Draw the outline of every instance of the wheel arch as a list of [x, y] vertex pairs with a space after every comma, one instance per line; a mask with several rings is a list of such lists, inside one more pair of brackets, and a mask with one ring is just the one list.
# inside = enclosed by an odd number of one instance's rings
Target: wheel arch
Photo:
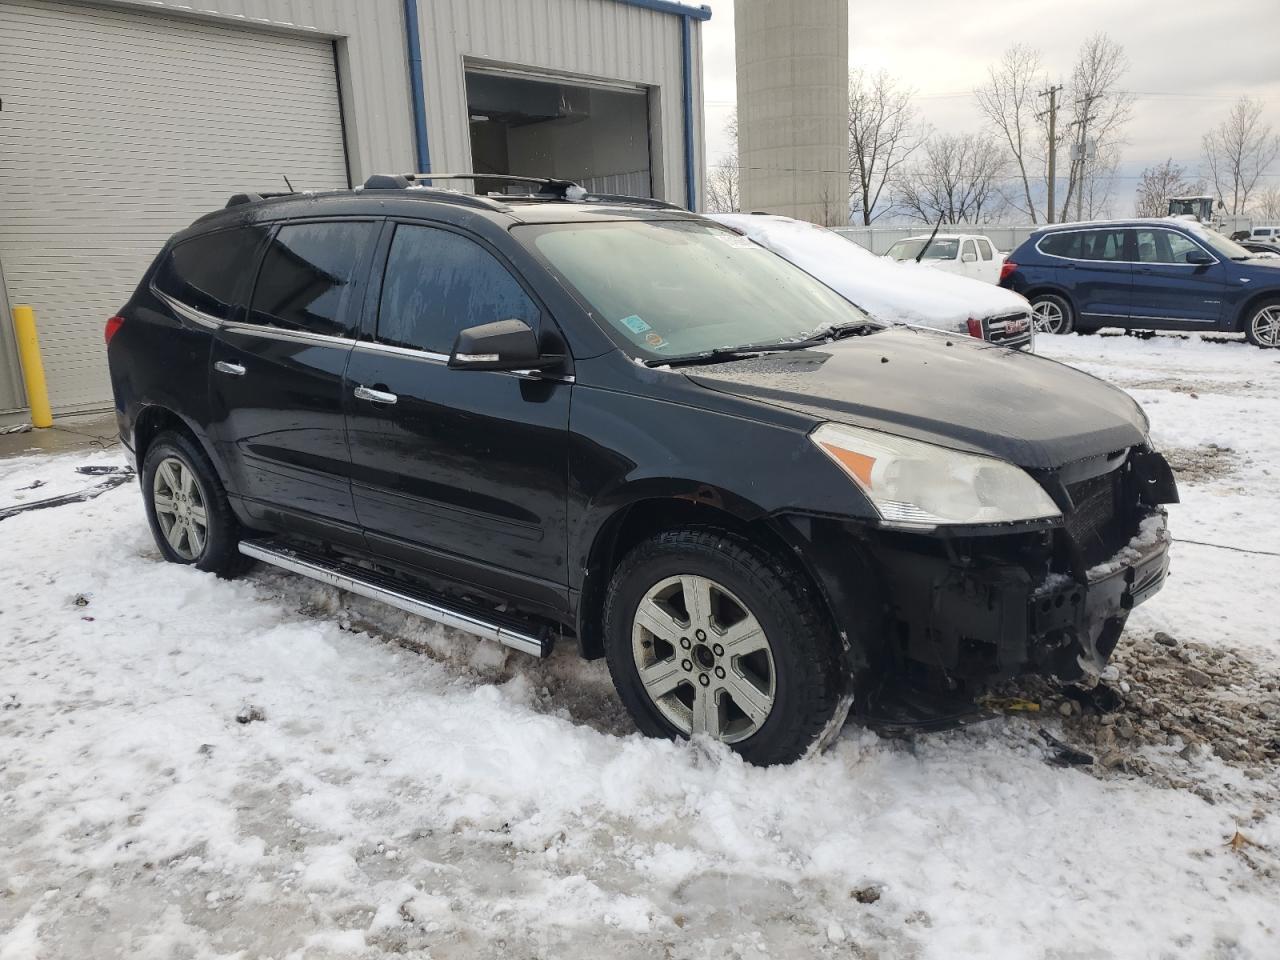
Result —
[[1041, 282], [1031, 287], [1023, 294], [1028, 301], [1032, 301], [1036, 296], [1045, 295], [1053, 295], [1064, 299], [1072, 311], [1075, 319], [1079, 319], [1079, 309], [1071, 293], [1059, 285]]
[[224, 489], [230, 490], [226, 471], [206, 437], [189, 420], [173, 410], [160, 404], [148, 404], [141, 409], [134, 422], [132, 433], [137, 470], [141, 474], [147, 451], [161, 433], [171, 430], [183, 434], [204, 452], [213, 466]]
[[1232, 329], [1236, 332], [1244, 332], [1253, 311], [1266, 302], [1273, 301], [1280, 303], [1280, 289], [1272, 288], [1256, 292], [1243, 302], [1237, 313]]
[[714, 527], [737, 534], [795, 568], [816, 592], [827, 615], [833, 619], [831, 605], [821, 580], [813, 571], [784, 526], [756, 505], [729, 492], [703, 485], [669, 481], [661, 485], [646, 484], [624, 500], [613, 504], [595, 526], [587, 549], [576, 615], [579, 654], [587, 659], [598, 659], [604, 652], [602, 616], [608, 585], [619, 563], [637, 543], [665, 530], [688, 526]]

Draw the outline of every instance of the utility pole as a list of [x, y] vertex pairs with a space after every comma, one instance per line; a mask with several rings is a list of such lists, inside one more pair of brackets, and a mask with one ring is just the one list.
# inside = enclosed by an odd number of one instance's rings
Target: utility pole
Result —
[[1089, 112], [1094, 101], [1102, 97], [1097, 94], [1090, 94], [1075, 102], [1083, 105], [1084, 109], [1078, 122], [1079, 130], [1078, 155], [1079, 168], [1075, 178], [1077, 188], [1076, 203], [1076, 222], [1083, 220], [1083, 202], [1085, 169], [1087, 161], [1087, 128], [1090, 120], [1095, 119]]
[[[1056, 131], [1057, 95], [1064, 87], [1059, 84], [1040, 92], [1039, 97], [1049, 97], [1049, 105], [1047, 110], [1048, 120], [1048, 146], [1049, 152], [1047, 178], [1047, 215], [1046, 222], [1052, 224], [1055, 220], [1056, 154]], [[1046, 115], [1042, 113], [1037, 115], [1037, 119]]]

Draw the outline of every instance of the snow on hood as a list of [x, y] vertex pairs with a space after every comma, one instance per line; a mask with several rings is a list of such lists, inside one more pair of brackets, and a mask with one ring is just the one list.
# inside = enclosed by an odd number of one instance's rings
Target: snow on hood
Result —
[[995, 285], [933, 269], [911, 262], [896, 262], [875, 255], [826, 228], [782, 216], [739, 214], [712, 214], [708, 217], [737, 231], [798, 266], [876, 318], [963, 332], [970, 317], [992, 317], [1030, 310], [1024, 297]]

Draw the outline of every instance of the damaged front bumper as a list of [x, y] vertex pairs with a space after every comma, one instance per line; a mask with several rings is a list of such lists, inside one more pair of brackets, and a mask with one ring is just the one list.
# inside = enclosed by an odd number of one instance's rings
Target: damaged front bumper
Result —
[[1130, 610], [1162, 589], [1168, 572], [1169, 537], [1166, 511], [1158, 508], [1140, 522], [1138, 534], [1112, 558], [1087, 570], [1083, 581], [1053, 574], [1033, 592], [1028, 608], [1028, 662], [1039, 669], [1067, 680], [1101, 676], [1116, 645]]

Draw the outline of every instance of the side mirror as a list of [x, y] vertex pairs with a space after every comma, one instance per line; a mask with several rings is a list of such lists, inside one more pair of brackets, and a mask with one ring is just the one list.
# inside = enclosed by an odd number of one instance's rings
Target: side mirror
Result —
[[449, 368], [481, 370], [531, 370], [549, 367], [563, 360], [561, 356], [543, 355], [540, 351], [536, 334], [525, 321], [513, 318], [470, 327], [459, 331], [448, 362]]
[[1185, 254], [1185, 263], [1193, 265], [1208, 265], [1214, 263], [1214, 258], [1202, 251], [1196, 251]]
[[962, 257], [962, 262], [976, 262], [978, 258], [976, 254], [965, 252]]

